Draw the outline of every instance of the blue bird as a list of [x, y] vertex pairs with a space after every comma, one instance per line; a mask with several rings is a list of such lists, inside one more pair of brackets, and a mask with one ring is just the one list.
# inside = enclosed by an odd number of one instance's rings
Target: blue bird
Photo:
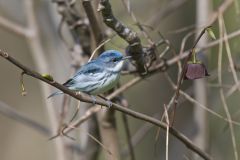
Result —
[[[63, 85], [70, 89], [71, 90], [78, 91], [91, 95], [95, 103], [96, 100], [94, 96], [97, 95], [101, 94], [113, 88], [117, 83], [119, 79], [120, 75], [124, 62], [124, 60], [131, 58], [130, 56], [123, 57], [123, 56], [119, 51], [113, 50], [108, 50], [104, 52], [99, 56], [99, 57], [94, 60], [91, 61], [81, 67], [73, 76], [73, 77], [66, 81]], [[52, 97], [56, 95], [63, 94], [61, 90], [50, 95], [48, 98]]]

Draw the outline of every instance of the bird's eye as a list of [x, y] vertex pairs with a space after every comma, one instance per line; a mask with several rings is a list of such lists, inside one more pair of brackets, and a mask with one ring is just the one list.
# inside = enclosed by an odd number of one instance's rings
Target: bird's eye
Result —
[[115, 58], [111, 61], [116, 62], [119, 60], [116, 58]]

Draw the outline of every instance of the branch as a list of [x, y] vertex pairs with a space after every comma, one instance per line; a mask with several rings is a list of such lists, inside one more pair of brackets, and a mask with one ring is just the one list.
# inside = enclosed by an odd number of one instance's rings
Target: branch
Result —
[[29, 30], [27, 29], [29, 28], [25, 28], [16, 23], [9, 20], [1, 16], [0, 17], [0, 26], [9, 31], [21, 36], [28, 37], [32, 36], [31, 35], [31, 31]]
[[[89, 20], [90, 24], [90, 26], [89, 26], [92, 30], [92, 32], [94, 36], [96, 44], [97, 45], [99, 45], [103, 40], [103, 31], [102, 33], [101, 28], [98, 21], [96, 16], [92, 5], [90, 0], [83, 0], [82, 3], [83, 6]], [[103, 52], [104, 51], [104, 47], [101, 47], [99, 51], [99, 52]]]
[[[71, 96], [79, 100], [84, 102], [93, 103], [92, 97], [88, 97], [77, 94], [64, 86], [53, 80], [45, 78], [40, 74], [35, 71], [30, 69], [19, 62], [14, 58], [12, 57], [7, 53], [0, 50], [0, 56], [4, 58], [16, 66], [24, 71], [26, 75], [28, 75], [32, 77], [40, 80], [54, 87]], [[111, 108], [119, 111], [135, 118], [138, 119], [148, 122], [162, 128], [162, 129], [166, 130], [167, 126], [166, 124], [156, 119], [141, 113], [132, 110], [121, 106], [113, 102]], [[200, 149], [189, 139], [184, 135], [180, 132], [173, 128], [170, 128], [169, 132], [175, 137], [183, 143], [191, 150], [193, 151], [203, 158], [203, 159], [208, 160], [212, 159], [211, 156], [206, 153]], [[108, 103], [105, 101], [101, 99], [97, 99], [95, 104], [108, 107]]]
[[112, 11], [111, 6], [111, 5], [108, 0], [100, 0], [98, 11], [101, 11], [104, 23], [109, 27], [113, 29], [117, 34], [129, 44], [129, 54], [132, 55], [133, 59], [136, 61], [136, 65], [139, 72], [139, 73], [143, 74], [146, 73], [145, 64], [144, 66], [143, 50], [140, 39], [137, 35], [137, 33], [133, 31], [115, 18]]
[[[58, 12], [62, 17], [62, 22], [65, 22], [67, 25], [72, 36], [76, 45], [77, 43], [82, 49], [83, 50], [81, 54], [90, 56], [91, 54], [91, 43], [90, 45], [91, 39], [89, 25], [86, 21], [80, 14], [77, 7], [76, 1], [62, 0], [52, 0], [57, 4], [57, 8]], [[61, 29], [62, 29], [62, 25], [60, 24], [59, 32], [60, 36], [62, 36]]]
[[[125, 131], [126, 131], [126, 136], [128, 148], [130, 155], [130, 160], [136, 160], [135, 154], [134, 151], [133, 142], [132, 144], [131, 137], [130, 128], [127, 115], [122, 113], [122, 117]], [[120, 100], [122, 105], [128, 108], [129, 107], [128, 104], [127, 100], [123, 98]]]
[[36, 129], [34, 130], [38, 131], [44, 135], [49, 136], [50, 136], [51, 132], [48, 128], [33, 120], [29, 118], [28, 118], [23, 114], [17, 111], [12, 107], [11, 107], [3, 102], [0, 101], [0, 113], [12, 119], [18, 121], [16, 122], [20, 122], [27, 126], [29, 126], [31, 128]]
[[[229, 125], [230, 132], [233, 148], [235, 160], [238, 160], [238, 155], [236, 142], [236, 138], [233, 125], [230, 121], [232, 121], [232, 119], [230, 111], [229, 111], [226, 99], [224, 95], [224, 91], [223, 88], [220, 88], [219, 90], [221, 102], [222, 102], [224, 110], [226, 114], [227, 118], [229, 122]], [[229, 46], [228, 42], [229, 41], [225, 40], [226, 34], [226, 30], [224, 20], [222, 15], [220, 13], [219, 18], [219, 27], [220, 37], [223, 37], [224, 39], [226, 49], [228, 57], [229, 60], [230, 58], [231, 52]], [[222, 41], [219, 45], [218, 62], [218, 81], [221, 86], [223, 81], [222, 78], [222, 63], [223, 47], [223, 43]], [[234, 81], [235, 79], [233, 75], [233, 77]], [[231, 61], [230, 64], [231, 66]], [[234, 75], [234, 73], [232, 74]]]
[[[198, 132], [196, 133], [194, 138], [193, 141], [194, 142], [202, 149], [206, 151], [209, 147], [209, 129], [208, 122], [209, 124], [208, 118], [207, 111], [201, 109], [198, 104], [194, 104], [194, 108], [193, 115], [194, 113], [193, 119], [197, 128]], [[197, 3], [196, 8], [196, 28], [201, 27], [201, 23], [206, 23], [211, 12], [210, 7], [210, 3], [212, 3], [208, 0], [197, 0], [196, 3]], [[206, 79], [198, 79], [200, 80], [193, 81], [194, 93], [195, 100], [204, 105], [208, 107], [208, 98], [209, 96], [207, 90], [207, 84]], [[203, 37], [201, 41], [199, 42], [197, 46], [204, 46], [209, 43], [209, 42], [207, 37]], [[208, 57], [201, 52], [197, 54], [198, 59], [204, 62], [206, 62], [207, 58]], [[195, 159], [198, 159], [199, 155], [198, 157], [195, 153], [191, 156]], [[197, 37], [197, 34], [194, 35]]]
[[157, 12], [155, 16], [153, 16], [149, 17], [149, 19], [147, 23], [147, 24], [151, 26], [155, 26], [164, 19], [168, 17], [170, 15], [174, 13], [176, 12], [174, 11], [178, 11], [178, 7], [179, 8], [188, 1], [186, 0], [173, 0], [171, 1], [167, 4], [165, 5], [167, 6], [160, 8], [158, 14]]

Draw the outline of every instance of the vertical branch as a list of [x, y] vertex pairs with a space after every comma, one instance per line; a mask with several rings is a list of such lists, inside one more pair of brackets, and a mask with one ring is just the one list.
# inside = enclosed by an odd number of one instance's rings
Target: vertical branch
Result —
[[[89, 20], [91, 29], [92, 29], [92, 32], [94, 36], [93, 36], [95, 40], [97, 46], [100, 45], [100, 44], [103, 40], [103, 34], [102, 30], [98, 21], [92, 5], [91, 2], [92, 1], [87, 0], [83, 0], [83, 2], [82, 3]], [[101, 47], [99, 50], [99, 52], [103, 52], [104, 51], [104, 47]], [[96, 48], [95, 46], [94, 48]]]
[[148, 40], [149, 44], [153, 45], [154, 43], [152, 39], [151, 39], [149, 35], [145, 30], [144, 28], [138, 20], [133, 12], [130, 4], [130, 0], [122, 0], [123, 3], [128, 12], [132, 18], [132, 19], [139, 29], [146, 39]]
[[[90, 56], [91, 52], [91, 39], [89, 26], [88, 24], [78, 11], [77, 6], [76, 8], [76, 3], [78, 3], [79, 2], [68, 0], [56, 0], [52, 2], [54, 2], [57, 4], [57, 8], [58, 12], [62, 17], [62, 22], [64, 22], [66, 23], [73, 38], [75, 45], [79, 45], [77, 46], [81, 48], [77, 51], [77, 54]], [[59, 32], [60, 36], [61, 36], [62, 23], [61, 23], [59, 28]]]
[[[194, 122], [195, 122], [198, 129], [196, 130], [198, 131], [194, 138], [194, 142], [199, 145], [200, 148], [206, 151], [208, 148], [208, 126], [207, 128], [208, 120], [206, 111], [201, 109], [198, 104], [194, 104]], [[206, 24], [208, 20], [210, 7], [210, 1], [208, 0], [197, 0], [196, 3], [196, 9], [197, 7], [196, 14], [196, 28], [200, 27], [203, 25], [201, 24]], [[193, 82], [194, 88], [194, 94], [196, 101], [197, 101], [205, 106], [207, 106], [207, 88], [206, 79], [198, 79]], [[203, 37], [199, 42], [196, 47], [201, 47], [206, 45], [208, 42], [207, 38]], [[205, 55], [201, 52], [197, 54], [199, 59], [202, 61], [206, 61], [206, 56], [203, 56]], [[195, 154], [192, 156], [196, 157], [193, 159], [197, 159], [198, 156]]]
[[[127, 142], [128, 148], [130, 155], [130, 159], [132, 160], [136, 160], [134, 152], [134, 149], [133, 144], [131, 140], [131, 135], [129, 126], [128, 119], [127, 115], [123, 114], [122, 115], [124, 126], [124, 128], [126, 132]], [[128, 107], [128, 105], [127, 100], [122, 98], [121, 100], [120, 100], [123, 106]]]
[[99, 112], [98, 116], [100, 132], [102, 140], [102, 142], [106, 148], [108, 148], [112, 154], [108, 154], [108, 153], [105, 154], [106, 160], [110, 160], [114, 159], [119, 160], [120, 158], [119, 147], [119, 143], [118, 139], [119, 139], [117, 135], [116, 128], [115, 111], [111, 109], [105, 109], [100, 112]]
[[166, 160], [170, 159], [168, 158], [169, 154], [169, 127], [170, 125], [168, 113], [166, 105], [164, 103], [164, 116], [167, 124], [166, 133], [166, 156], [165, 160]]
[[[226, 47], [227, 53], [229, 59], [229, 54], [231, 54], [229, 48], [228, 43], [226, 41], [226, 30], [223, 18], [221, 14], [219, 16], [219, 28], [221, 37], [223, 36]], [[224, 43], [220, 42], [219, 49], [218, 66], [218, 81], [220, 85], [220, 86], [224, 85], [223, 84], [222, 79], [222, 62], [223, 44]], [[235, 160], [238, 160], [238, 154], [236, 142], [236, 139], [234, 131], [233, 124], [232, 123], [228, 123], [229, 125], [231, 137], [233, 148]], [[220, 95], [220, 96], [223, 106], [225, 112], [228, 120], [231, 121], [232, 121], [232, 118], [229, 110], [228, 107], [224, 93], [223, 88], [221, 87], [220, 90], [219, 89]], [[234, 76], [233, 77], [234, 79]]]
[[[34, 6], [33, 1], [25, 0], [24, 3], [25, 3], [27, 20], [27, 26], [31, 35], [27, 39], [32, 55], [38, 70], [42, 73], [46, 73], [49, 71], [49, 67], [47, 62], [47, 58], [45, 57], [43, 48], [42, 47], [40, 38], [39, 33], [38, 25], [36, 21], [36, 16], [34, 10]], [[54, 133], [57, 131], [58, 127], [56, 110], [54, 108], [53, 100], [48, 100], [50, 101], [44, 101], [48, 115], [50, 121], [51, 127], [51, 132]], [[57, 154], [57, 159], [60, 160], [64, 160], [66, 159], [65, 150], [65, 145], [62, 138], [58, 138], [55, 142], [54, 141]], [[45, 85], [41, 83], [40, 82], [42, 93], [43, 93], [43, 97], [46, 97], [51, 93], [50, 86]]]

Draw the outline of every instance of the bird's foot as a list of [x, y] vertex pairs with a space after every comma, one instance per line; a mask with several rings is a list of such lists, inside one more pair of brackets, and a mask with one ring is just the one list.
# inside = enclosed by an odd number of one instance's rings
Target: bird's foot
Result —
[[82, 94], [81, 93], [80, 91], [76, 91], [75, 93], [77, 96]]
[[108, 107], [109, 109], [112, 105], [112, 102], [108, 99], [101, 95], [98, 95], [99, 97], [106, 101]]
[[112, 105], [112, 102], [109, 100], [106, 101], [108, 107], [109, 109]]
[[92, 101], [93, 99], [93, 103], [95, 106], [96, 102], [96, 97], [92, 95], [91, 94]]

